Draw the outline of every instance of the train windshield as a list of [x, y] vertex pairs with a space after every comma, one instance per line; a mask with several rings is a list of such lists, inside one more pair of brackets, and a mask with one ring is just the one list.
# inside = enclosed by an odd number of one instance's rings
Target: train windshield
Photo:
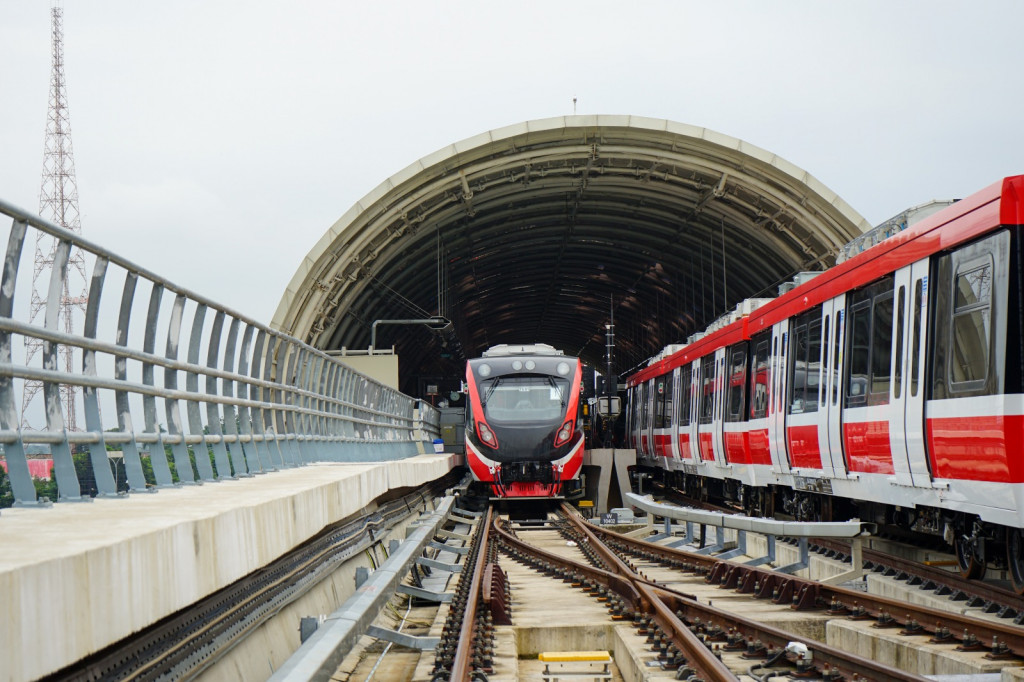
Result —
[[484, 411], [488, 419], [496, 423], [552, 421], [560, 420], [565, 411], [569, 395], [569, 381], [563, 378], [541, 375], [527, 376], [516, 375], [512, 376], [500, 376], [481, 382], [481, 395]]

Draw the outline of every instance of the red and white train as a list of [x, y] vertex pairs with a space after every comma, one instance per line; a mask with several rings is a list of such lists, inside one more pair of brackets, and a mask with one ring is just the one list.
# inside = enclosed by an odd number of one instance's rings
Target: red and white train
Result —
[[803, 283], [775, 299], [752, 301], [730, 322], [669, 349], [629, 379], [628, 432], [640, 464], [664, 469], [666, 477], [695, 495], [728, 499], [761, 516], [783, 511], [802, 519], [862, 518], [941, 536], [955, 548], [962, 573], [979, 578], [988, 564], [1008, 567], [1017, 590], [1024, 593], [1024, 273], [1024, 176], [1014, 176], [993, 184]]
[[580, 422], [582, 375], [581, 361], [545, 344], [503, 345], [488, 348], [483, 357], [467, 361], [466, 379], [467, 391], [466, 459], [474, 480], [483, 485], [491, 496], [497, 498], [540, 498], [573, 497], [581, 493], [581, 474], [584, 452], [584, 437]]

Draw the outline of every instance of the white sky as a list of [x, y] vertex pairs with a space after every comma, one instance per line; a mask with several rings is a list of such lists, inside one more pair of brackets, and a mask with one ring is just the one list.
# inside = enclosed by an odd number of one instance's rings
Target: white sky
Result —
[[[1024, 168], [1020, 30], [1024, 23], [1024, 1], [714, 2], [332, 2], [68, 0], [64, 11], [66, 77], [84, 235], [145, 267], [266, 323], [301, 259], [330, 225], [363, 195], [395, 172], [442, 146], [506, 124], [572, 113], [572, 97], [579, 97], [578, 113], [637, 114], [704, 126], [765, 148], [808, 170], [874, 224], [928, 199], [961, 197]], [[49, 1], [0, 0], [0, 199], [37, 211], [50, 71]]]

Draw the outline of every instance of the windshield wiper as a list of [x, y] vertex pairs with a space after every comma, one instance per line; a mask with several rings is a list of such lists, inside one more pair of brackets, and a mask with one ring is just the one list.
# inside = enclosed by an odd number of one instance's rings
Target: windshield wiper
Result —
[[481, 406], [486, 407], [487, 402], [502, 380], [502, 377], [496, 377], [491, 385], [488, 389], [486, 393], [481, 402]]
[[554, 387], [559, 394], [561, 403], [561, 407], [566, 408], [566, 403], [565, 396], [555, 380], [552, 376], [548, 375], [547, 378], [552, 387]]

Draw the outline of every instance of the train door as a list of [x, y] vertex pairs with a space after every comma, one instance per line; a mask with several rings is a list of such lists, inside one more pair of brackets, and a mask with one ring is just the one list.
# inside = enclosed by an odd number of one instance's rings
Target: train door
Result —
[[627, 408], [625, 417], [626, 421], [625, 425], [626, 441], [626, 446], [635, 450], [637, 446], [634, 428], [636, 422], [635, 413], [637, 409], [636, 396], [636, 386], [627, 389]]
[[751, 464], [749, 442], [747, 399], [748, 375], [748, 342], [741, 342], [726, 349], [726, 362], [724, 375], [725, 383], [723, 402], [723, 436], [725, 460], [730, 464]]
[[747, 443], [751, 463], [759, 465], [771, 465], [772, 461], [771, 454], [772, 450], [769, 437], [768, 420], [770, 393], [770, 372], [772, 332], [769, 330], [752, 337], [750, 344], [751, 348], [749, 403], [748, 438]]
[[708, 462], [716, 460], [716, 432], [720, 431], [716, 424], [716, 419], [719, 415], [719, 409], [717, 403], [716, 387], [718, 375], [717, 353], [712, 353], [700, 359], [700, 377], [697, 383], [698, 391], [698, 415], [697, 446], [700, 461]]
[[920, 375], [924, 348], [923, 327], [926, 312], [928, 260], [924, 259], [895, 272], [895, 311], [894, 315], [892, 379], [890, 386], [890, 405], [889, 432], [895, 479], [898, 484], [930, 487], [931, 481], [924, 446], [924, 392]]
[[845, 293], [824, 304], [826, 314], [822, 363], [822, 404], [820, 408], [823, 412], [822, 431], [820, 441], [823, 445], [822, 463], [824, 468], [828, 462], [833, 476], [843, 477], [847, 474], [843, 451], [841, 402], [843, 374], [843, 355], [845, 332]]
[[684, 455], [682, 451], [679, 436], [681, 409], [681, 404], [685, 399], [681, 382], [682, 367], [678, 367], [673, 370], [671, 377], [674, 398], [671, 412], [668, 416], [669, 420], [669, 431], [671, 435], [669, 452], [673, 465], [681, 459]]
[[646, 381], [637, 386], [639, 397], [639, 411], [637, 428], [638, 450], [643, 457], [649, 457], [651, 447], [649, 430], [650, 408], [649, 404], [650, 382]]
[[821, 390], [823, 335], [826, 316], [823, 307], [815, 307], [789, 320], [790, 336], [788, 371], [789, 383], [786, 404], [786, 434], [790, 463], [794, 468], [822, 470], [827, 474], [831, 472], [831, 459], [822, 456], [823, 445], [828, 442], [821, 439], [822, 432], [828, 428], [822, 428], [824, 413], [819, 409], [821, 402]]
[[671, 422], [673, 395], [673, 375], [669, 373], [655, 378], [654, 383], [652, 437], [653, 435], [653, 453], [657, 459], [659, 465], [668, 469], [668, 460], [671, 456]]
[[769, 378], [768, 413], [768, 428], [769, 440], [772, 456], [773, 472], [786, 473], [790, 471], [786, 431], [786, 410], [787, 382], [788, 376], [787, 365], [789, 338], [789, 319], [774, 324], [772, 332]]
[[712, 437], [714, 461], [721, 466], [727, 465], [726, 452], [724, 439], [725, 401], [727, 381], [726, 356], [727, 348], [720, 348], [714, 354], [715, 374], [713, 397], [713, 424]]
[[[891, 475], [895, 472], [891, 440], [891, 399], [895, 389], [893, 371], [896, 364], [893, 351], [897, 346], [896, 294], [893, 275], [888, 276], [847, 296], [846, 351], [842, 423], [844, 451], [848, 471]], [[902, 422], [902, 415], [896, 418]]]
[[700, 373], [700, 362], [691, 362], [680, 368], [680, 415], [679, 419], [680, 427], [678, 439], [682, 458], [695, 463], [700, 460], [698, 445], [698, 402], [699, 392], [694, 388], [700, 385], [699, 381]]

